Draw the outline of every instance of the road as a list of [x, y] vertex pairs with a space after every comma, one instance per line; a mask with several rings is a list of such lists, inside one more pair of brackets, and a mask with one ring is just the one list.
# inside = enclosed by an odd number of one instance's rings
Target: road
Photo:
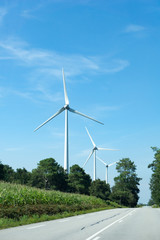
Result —
[[0, 230], [0, 240], [107, 240], [105, 239], [114, 240], [160, 240], [160, 209], [153, 209], [149, 207], [143, 207], [145, 208], [130, 209], [132, 208], [119, 209], [107, 210], [99, 212], [86, 214], [52, 221], [28, 225], [2, 230]]

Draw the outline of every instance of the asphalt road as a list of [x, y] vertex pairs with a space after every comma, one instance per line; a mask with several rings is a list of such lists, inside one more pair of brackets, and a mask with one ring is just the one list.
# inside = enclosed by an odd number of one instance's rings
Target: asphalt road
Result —
[[125, 209], [121, 209], [107, 210], [99, 212], [82, 215], [46, 222], [28, 225], [2, 230], [0, 230], [0, 240], [107, 240], [105, 239], [114, 240], [160, 240], [160, 209], [153, 209], [149, 207], [143, 207], [145, 208], [131, 209], [127, 208]]

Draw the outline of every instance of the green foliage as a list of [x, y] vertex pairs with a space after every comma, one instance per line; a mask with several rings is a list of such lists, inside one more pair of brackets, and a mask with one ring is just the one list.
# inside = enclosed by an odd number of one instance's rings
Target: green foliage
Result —
[[148, 201], [148, 205], [147, 203], [148, 206], [153, 206], [155, 203], [152, 198]]
[[29, 181], [31, 177], [31, 173], [29, 172], [24, 168], [23, 169], [19, 168], [18, 168], [15, 173], [15, 182], [21, 184], [28, 184]]
[[13, 182], [15, 178], [15, 173], [13, 169], [11, 169], [13, 168], [8, 165], [3, 165], [4, 176], [3, 180], [7, 182]]
[[120, 207], [117, 203], [114, 203], [110, 201], [104, 201], [101, 199], [92, 196], [80, 195], [81, 194], [64, 193], [52, 190], [52, 191], [43, 190], [17, 184], [8, 183], [0, 181], [0, 229], [38, 222], [76, 215], [89, 212]]
[[96, 180], [91, 183], [90, 191], [90, 195], [95, 196], [104, 200], [108, 200], [111, 192], [109, 184], [105, 184], [107, 183], [104, 181], [102, 181], [99, 179]]
[[89, 195], [89, 188], [91, 184], [91, 179], [89, 175], [84, 172], [83, 168], [82, 168], [77, 165], [73, 165], [70, 169], [70, 172], [68, 176], [68, 183], [69, 191], [72, 192], [83, 194], [85, 194]]
[[112, 208], [122, 208], [124, 206], [117, 204], [119, 203], [114, 202], [110, 200], [108, 200], [107, 199], [106, 204]]
[[0, 161], [0, 180], [4, 180], [4, 166]]
[[[79, 194], [64, 193], [57, 191], [52, 190], [52, 191], [43, 190], [17, 184], [8, 183], [0, 182], [0, 219], [8, 219], [6, 225], [10, 226], [14, 226], [13, 221], [9, 220], [12, 219], [17, 220], [23, 223], [32, 223], [27, 221], [29, 217], [31, 217], [36, 216], [36, 220], [34, 217], [34, 222], [39, 221], [38, 219], [42, 216], [46, 216], [48, 218], [45, 220], [50, 219], [49, 216], [55, 216], [59, 217], [67, 213], [72, 215], [77, 213], [79, 211], [86, 211], [94, 209], [101, 209], [112, 208], [114, 207], [102, 200], [92, 196], [81, 195]], [[5, 220], [0, 228], [3, 228], [3, 225], [6, 220]]]
[[0, 207], [0, 218], [4, 218], [5, 217], [19, 220], [22, 216], [31, 216], [36, 215], [40, 216], [44, 214], [51, 215], [60, 214], [64, 212], [74, 212], [84, 210], [88, 210], [93, 208], [93, 205], [87, 204], [86, 205], [85, 201], [83, 205], [79, 204], [68, 205], [68, 206], [64, 204], [56, 205], [58, 204], [39, 204], [33, 205], [15, 206], [6, 206]]
[[88, 204], [96, 206], [96, 205], [103, 206], [105, 205], [105, 202], [95, 197], [88, 196], [77, 194], [65, 193], [57, 191], [52, 190], [52, 191], [43, 190], [31, 187], [19, 185], [20, 184], [12, 184], [1, 182], [0, 183], [0, 205], [3, 206], [22, 206], [26, 205], [49, 204], [63, 205], [64, 204], [68, 206], [72, 205], [77, 204], [81, 205]]
[[111, 196], [112, 200], [113, 200], [125, 206], [131, 207], [135, 207], [137, 204], [139, 198], [138, 196], [139, 190], [138, 186], [141, 179], [142, 178], [138, 178], [136, 172], [136, 167], [134, 163], [128, 158], [124, 158], [117, 163], [116, 168], [119, 174], [119, 176], [114, 178], [115, 184], [115, 185], [112, 189], [112, 194]]
[[62, 167], [52, 158], [49, 158], [42, 160], [38, 163], [38, 167], [32, 171], [31, 179], [30, 184], [35, 187], [49, 189], [53, 189], [62, 191], [66, 191], [67, 189], [67, 176]]
[[152, 200], [153, 200], [155, 204], [160, 205], [160, 149], [156, 148], [157, 147], [152, 147], [153, 151], [155, 152], [154, 157], [154, 161], [150, 164], [148, 166], [153, 172], [153, 173], [150, 180], [150, 187]]

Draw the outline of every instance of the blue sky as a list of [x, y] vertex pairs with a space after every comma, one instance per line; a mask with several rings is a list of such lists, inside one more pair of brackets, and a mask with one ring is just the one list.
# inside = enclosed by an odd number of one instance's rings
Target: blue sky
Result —
[[[15, 169], [24, 167], [28, 170], [35, 168], [40, 160], [49, 157], [55, 158], [58, 163], [63, 166], [64, 132], [64, 112], [36, 132], [33, 132], [35, 128], [50, 117], [64, 105], [64, 100], [62, 76], [62, 66], [65, 72], [67, 91], [71, 107], [104, 123], [104, 126], [69, 112], [69, 146], [70, 166], [78, 163], [81, 167], [88, 156], [92, 146], [85, 129], [87, 127], [93, 139], [98, 146], [103, 147], [121, 149], [117, 152], [101, 151], [97, 153], [100, 158], [109, 163], [128, 157], [136, 163], [138, 176], [143, 178], [140, 187], [140, 202], [148, 202], [150, 197], [149, 184], [151, 172], [147, 167], [153, 160], [154, 154], [150, 147], [155, 146], [159, 147], [160, 116], [159, 111], [160, 96], [159, 91], [160, 83], [159, 79], [160, 73], [159, 61], [160, 51], [160, 4], [158, 0], [76, 0], [42, 0], [38, 1], [24, 0], [0, 0], [0, 102], [1, 116], [0, 159], [3, 164], [8, 164]], [[101, 162], [97, 162], [97, 177], [103, 180], [105, 179], [105, 168]], [[109, 181], [112, 187], [117, 173], [114, 165], [109, 170]], [[86, 172], [93, 176], [93, 158], [91, 158], [85, 168]]]

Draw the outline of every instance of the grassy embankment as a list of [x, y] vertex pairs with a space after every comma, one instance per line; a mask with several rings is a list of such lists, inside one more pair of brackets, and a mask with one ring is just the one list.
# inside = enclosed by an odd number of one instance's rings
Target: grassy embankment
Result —
[[38, 222], [56, 219], [80, 214], [85, 213], [107, 209], [121, 207], [117, 204], [109, 201], [106, 202], [98, 198], [92, 196], [88, 196], [77, 194], [64, 193], [57, 191], [48, 191], [20, 185], [0, 182], [0, 229]]

